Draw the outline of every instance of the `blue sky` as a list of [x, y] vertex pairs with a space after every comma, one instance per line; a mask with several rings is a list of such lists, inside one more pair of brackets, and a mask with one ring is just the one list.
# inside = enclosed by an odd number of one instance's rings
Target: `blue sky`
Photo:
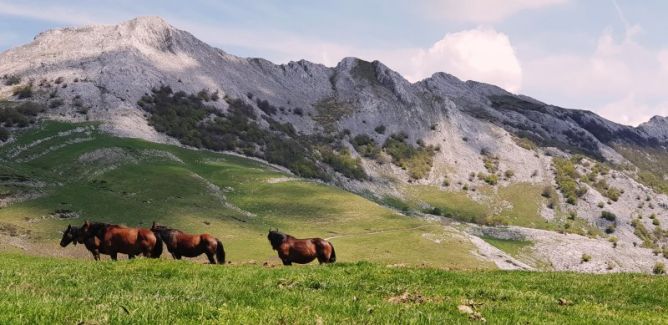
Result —
[[668, 0], [504, 0], [328, 1], [215, 1], [211, 0], [187, 1], [79, 1], [12, 1], [0, 0], [0, 51], [31, 41], [35, 34], [46, 29], [89, 24], [114, 24], [137, 16], [159, 15], [176, 27], [189, 31], [203, 40], [230, 53], [242, 56], [263, 57], [278, 63], [304, 59], [333, 66], [343, 57], [352, 56], [380, 60], [413, 82], [444, 70], [465, 80], [470, 79], [497, 84], [513, 92], [525, 94], [555, 105], [592, 110], [616, 122], [635, 125], [655, 115], [668, 115], [668, 20], [664, 17], [668, 10]]

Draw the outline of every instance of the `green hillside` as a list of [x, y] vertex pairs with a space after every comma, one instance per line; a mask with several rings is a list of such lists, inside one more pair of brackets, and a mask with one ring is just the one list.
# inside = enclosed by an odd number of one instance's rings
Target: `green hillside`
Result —
[[205, 151], [198, 151], [132, 139], [114, 137], [100, 132], [94, 123], [71, 124], [56, 122], [45, 122], [40, 126], [21, 133], [16, 141], [0, 147], [0, 197], [6, 201], [17, 197], [23, 200], [0, 209], [0, 250], [15, 251], [22, 247], [31, 254], [88, 256], [82, 247], [64, 249], [57, 246], [61, 230], [69, 224], [80, 224], [86, 219], [137, 226], [148, 226], [153, 220], [195, 233], [207, 232], [222, 239], [232, 262], [255, 261], [261, 263], [275, 258], [265, 237], [268, 230], [272, 226], [299, 237], [327, 237], [334, 243], [340, 261], [368, 260], [391, 264], [404, 263], [468, 269], [494, 267], [489, 263], [483, 263], [469, 252], [474, 248], [466, 239], [454, 236], [437, 223], [402, 215], [359, 196], [321, 183], [294, 178], [266, 164], [239, 157]]
[[256, 265], [217, 266], [175, 261], [140, 259], [132, 261], [104, 262], [29, 257], [24, 255], [0, 254], [0, 323], [59, 323], [82, 324], [121, 323], [176, 323], [287, 324], [378, 323], [406, 324], [413, 323], [478, 323], [483, 319], [492, 324], [533, 324], [540, 323], [563, 324], [665, 324], [668, 319], [668, 282], [663, 277], [635, 274], [590, 275], [570, 273], [482, 271], [477, 272], [445, 271], [429, 268], [393, 268], [371, 263], [340, 263], [324, 266], [268, 268]]

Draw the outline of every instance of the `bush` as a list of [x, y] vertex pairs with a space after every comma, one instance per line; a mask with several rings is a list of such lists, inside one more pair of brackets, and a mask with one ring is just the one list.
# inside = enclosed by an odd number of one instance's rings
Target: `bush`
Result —
[[491, 185], [495, 185], [497, 184], [499, 179], [497, 175], [495, 174], [489, 174], [484, 177], [484, 181], [488, 184]]
[[319, 148], [324, 162], [331, 166], [336, 171], [349, 178], [361, 180], [368, 178], [362, 166], [359, 158], [353, 158], [347, 150], [342, 150], [338, 153], [328, 148]]
[[10, 131], [3, 127], [0, 127], [0, 141], [7, 141], [10, 137], [11, 136]]
[[584, 253], [586, 254], [582, 254], [581, 258], [581, 262], [584, 263], [591, 261], [592, 257], [591, 255]]
[[506, 170], [504, 174], [506, 179], [508, 179], [512, 178], [515, 174], [513, 170]]
[[384, 134], [386, 130], [386, 127], [384, 125], [381, 125], [377, 126], [374, 130], [376, 133], [380, 134]]
[[361, 156], [373, 159], [377, 159], [379, 156], [381, 151], [380, 147], [376, 145], [375, 141], [372, 138], [365, 134], [361, 134], [354, 137], [352, 141], [352, 144], [355, 149]]
[[270, 115], [276, 114], [277, 110], [277, 108], [269, 103], [267, 100], [261, 100], [258, 98], [256, 98], [256, 103], [259, 109], [263, 111], [265, 114]]
[[21, 81], [21, 77], [17, 75], [6, 75], [5, 78], [4, 84], [7, 86], [11, 86], [19, 84]]
[[57, 98], [55, 98], [48, 103], [48, 107], [51, 108], [56, 108], [62, 106], [64, 103], [63, 99]]
[[13, 93], [12, 91], [13, 96], [17, 96], [18, 99], [22, 99], [31, 98], [33, 95], [32, 88], [32, 84], [28, 84], [28, 85], [21, 86], [17, 86], [13, 89]]
[[615, 224], [611, 224], [606, 227], [605, 232], [607, 234], [611, 234], [615, 232], [616, 231], [616, 227]]
[[665, 274], [666, 272], [665, 264], [661, 262], [657, 262], [654, 267], [653, 269], [653, 273], [658, 275]]
[[303, 112], [302, 108], [297, 107], [293, 109], [293, 113], [296, 115], [301, 116], [303, 116]]
[[408, 171], [409, 176], [414, 179], [418, 179], [426, 177], [431, 170], [433, 160], [434, 150], [432, 146], [422, 147], [414, 147], [407, 143], [405, 141], [408, 136], [402, 133], [392, 135], [385, 141], [383, 148], [387, 154], [391, 156], [394, 164]]
[[601, 214], [601, 218], [612, 222], [616, 221], [616, 217], [617, 218], [615, 214], [611, 212], [607, 211], [602, 211]]
[[555, 180], [557, 183], [559, 189], [569, 204], [577, 204], [577, 198], [586, 194], [586, 188], [577, 184], [577, 180], [580, 176], [576, 170], [573, 161], [565, 158], [555, 157], [553, 160], [553, 166], [555, 170]]

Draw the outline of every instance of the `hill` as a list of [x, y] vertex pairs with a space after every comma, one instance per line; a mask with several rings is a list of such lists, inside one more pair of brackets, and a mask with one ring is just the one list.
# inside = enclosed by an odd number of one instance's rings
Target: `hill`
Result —
[[334, 244], [341, 261], [366, 260], [392, 264], [404, 263], [468, 269], [493, 267], [493, 263], [474, 255], [474, 247], [464, 234], [452, 227], [445, 227], [438, 221], [406, 216], [356, 195], [319, 182], [297, 178], [274, 166], [234, 155], [195, 150], [134, 139], [114, 137], [100, 131], [97, 123], [82, 123], [76, 124], [45, 121], [41, 127], [24, 131], [13, 143], [0, 147], [0, 188], [4, 202], [10, 204], [0, 209], [0, 249], [42, 255], [91, 257], [83, 247], [59, 248], [60, 233], [69, 224], [78, 225], [88, 220], [148, 227], [153, 220], [194, 233], [209, 233], [220, 238], [226, 247], [228, 259], [235, 263], [254, 261], [279, 263], [266, 238], [268, 228], [277, 228], [299, 237], [328, 237]]

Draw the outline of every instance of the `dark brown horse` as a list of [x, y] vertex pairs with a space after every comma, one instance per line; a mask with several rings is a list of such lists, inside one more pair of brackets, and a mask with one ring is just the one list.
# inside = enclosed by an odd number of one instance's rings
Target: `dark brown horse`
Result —
[[88, 241], [99, 240], [98, 245], [98, 253], [104, 253], [110, 255], [113, 260], [117, 260], [117, 253], [127, 254], [131, 258], [137, 255], [141, 254], [146, 257], [157, 258], [162, 254], [162, 241], [160, 237], [155, 235], [150, 229], [142, 228], [133, 228], [115, 225], [100, 223], [90, 223], [87, 220], [79, 230], [79, 237], [81, 241], [85, 243]]
[[305, 264], [310, 262], [317, 258], [320, 264], [325, 263], [332, 263], [336, 261], [336, 255], [333, 245], [329, 242], [323, 239], [319, 238], [297, 239], [294, 237], [275, 230], [270, 230], [267, 237], [273, 249], [277, 251], [279, 257], [282, 261], [284, 265], [291, 265], [292, 263]]
[[[101, 253], [105, 254], [105, 252], [100, 250], [100, 245], [101, 241], [97, 237], [93, 236], [85, 239], [79, 227], [68, 225], [68, 228], [63, 232], [63, 236], [60, 243], [61, 247], [66, 247], [71, 243], [74, 245], [80, 244], [84, 244], [87, 249], [91, 252], [95, 260], [100, 260], [100, 255]], [[129, 255], [130, 259], [134, 258], [134, 255]]]
[[208, 234], [191, 235], [176, 229], [153, 223], [151, 230], [161, 238], [174, 259], [181, 259], [181, 257], [196, 257], [202, 254], [206, 254], [211, 264], [225, 264], [225, 252], [222, 242], [216, 238]]

